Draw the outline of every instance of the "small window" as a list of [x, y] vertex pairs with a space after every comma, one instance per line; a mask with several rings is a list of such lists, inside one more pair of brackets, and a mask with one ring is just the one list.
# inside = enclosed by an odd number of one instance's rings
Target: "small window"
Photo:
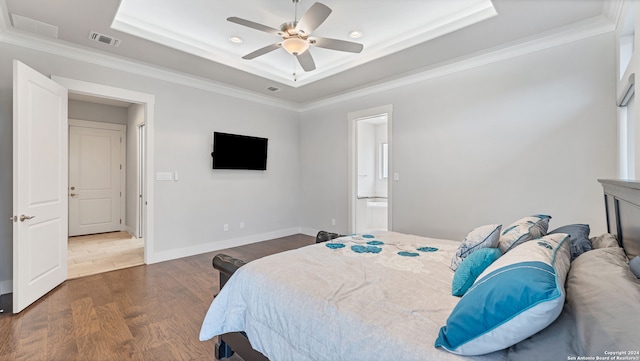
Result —
[[379, 156], [380, 162], [380, 174], [379, 178], [382, 179], [387, 179], [388, 177], [388, 144], [387, 142], [383, 142], [380, 146], [380, 158]]

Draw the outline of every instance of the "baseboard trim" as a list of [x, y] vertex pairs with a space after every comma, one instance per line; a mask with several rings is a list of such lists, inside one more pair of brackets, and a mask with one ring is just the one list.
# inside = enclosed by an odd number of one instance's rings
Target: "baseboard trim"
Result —
[[206, 253], [213, 252], [219, 250], [236, 247], [259, 242], [293, 235], [303, 233], [301, 228], [295, 227], [281, 230], [253, 235], [249, 236], [217, 241], [199, 245], [166, 251], [156, 252], [151, 257], [151, 263], [156, 263]]
[[316, 237], [317, 233], [321, 230], [318, 230], [310, 228], [309, 228], [304, 227], [300, 228], [300, 233], [303, 234], [310, 236]]

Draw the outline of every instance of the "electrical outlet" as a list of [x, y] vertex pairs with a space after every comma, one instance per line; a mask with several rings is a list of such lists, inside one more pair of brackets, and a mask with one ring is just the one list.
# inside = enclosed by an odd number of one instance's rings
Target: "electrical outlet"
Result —
[[244, 222], [240, 222], [239, 224], [239, 228], [242, 229], [244, 229], [245, 225]]
[[226, 232], [227, 231], [229, 231], [229, 224], [224, 224], [223, 230]]
[[336, 225], [336, 221], [337, 220], [333, 219], [332, 218], [331, 223], [334, 227]]

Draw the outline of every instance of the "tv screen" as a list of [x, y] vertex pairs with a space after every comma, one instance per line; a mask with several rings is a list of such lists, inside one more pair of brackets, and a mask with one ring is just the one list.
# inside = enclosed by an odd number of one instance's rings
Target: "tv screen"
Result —
[[211, 153], [213, 160], [213, 169], [231, 169], [254, 170], [266, 170], [267, 160], [267, 151], [268, 139], [243, 135], [214, 132], [213, 143], [213, 152]]

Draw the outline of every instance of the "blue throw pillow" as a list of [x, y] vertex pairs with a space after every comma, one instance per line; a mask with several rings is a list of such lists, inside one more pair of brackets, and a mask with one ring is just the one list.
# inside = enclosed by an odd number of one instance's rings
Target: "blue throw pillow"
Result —
[[570, 239], [571, 261], [572, 261], [580, 255], [585, 252], [592, 250], [592, 245], [589, 236], [590, 232], [590, 228], [588, 224], [572, 224], [570, 225], [562, 226], [548, 233], [548, 234], [563, 233], [567, 234], [571, 237]]
[[452, 295], [460, 297], [471, 287], [478, 276], [497, 259], [502, 256], [502, 252], [496, 248], [482, 248], [465, 257], [455, 272], [452, 284]]
[[637, 256], [629, 262], [629, 266], [633, 274], [638, 278], [640, 278], [640, 256]]
[[506, 253], [492, 264], [478, 277], [473, 285], [460, 300], [449, 316], [445, 326], [440, 329], [435, 345], [455, 354], [464, 355], [480, 355], [504, 349], [533, 335], [551, 324], [560, 314], [564, 305], [565, 295], [564, 285], [570, 264], [569, 236], [565, 234], [554, 234], [526, 242]]

